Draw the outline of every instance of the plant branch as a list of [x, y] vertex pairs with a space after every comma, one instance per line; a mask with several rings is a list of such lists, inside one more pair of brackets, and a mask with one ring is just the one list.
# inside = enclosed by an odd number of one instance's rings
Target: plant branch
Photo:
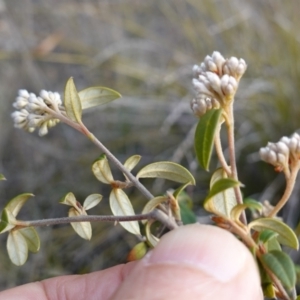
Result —
[[218, 127], [215, 137], [215, 140], [214, 140], [216, 152], [220, 163], [222, 167], [228, 176], [231, 176], [231, 170], [227, 163], [225, 158], [224, 155], [222, 148], [220, 136], [221, 124], [219, 124]]
[[292, 193], [295, 183], [299, 169], [300, 165], [300, 161], [298, 160], [297, 159], [296, 163], [291, 166], [291, 172], [289, 177], [286, 177], [287, 182], [286, 186], [285, 191], [282, 197], [271, 212], [269, 213], [268, 217], [275, 217], [277, 214], [282, 208], [286, 203], [290, 197]]
[[[225, 118], [225, 123], [227, 127], [228, 139], [229, 156], [231, 171], [231, 176], [234, 180], [238, 181], [238, 176], [236, 163], [235, 150], [234, 129], [234, 120], [233, 107], [233, 100], [225, 109], [225, 113], [227, 114], [227, 118]], [[242, 194], [241, 193], [240, 186], [236, 186], [234, 189], [236, 198], [238, 204], [242, 204], [243, 202]], [[247, 224], [247, 222], [245, 213], [244, 211], [241, 215], [241, 219], [242, 223]]]
[[17, 226], [27, 227], [32, 226], [36, 227], [43, 226], [48, 226], [62, 224], [66, 224], [78, 222], [126, 222], [131, 221], [152, 220], [150, 219], [159, 221], [165, 225], [171, 230], [177, 227], [176, 223], [171, 220], [162, 212], [156, 209], [146, 214], [140, 214], [128, 216], [123, 216], [101, 215], [86, 215], [71, 217], [67, 217], [46, 219], [30, 221], [26, 221], [18, 220], [14, 223]]

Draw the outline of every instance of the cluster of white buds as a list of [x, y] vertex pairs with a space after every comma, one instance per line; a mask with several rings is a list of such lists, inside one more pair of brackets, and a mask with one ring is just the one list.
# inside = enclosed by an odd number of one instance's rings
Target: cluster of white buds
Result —
[[275, 166], [279, 170], [289, 170], [289, 166], [296, 162], [300, 159], [300, 138], [299, 134], [295, 133], [290, 137], [282, 137], [279, 142], [275, 143], [268, 143], [267, 147], [261, 148], [260, 151], [260, 155], [261, 159]]
[[210, 98], [202, 94], [195, 98], [191, 101], [191, 108], [194, 114], [199, 117], [203, 116], [206, 112], [214, 108], [215, 109], [221, 108], [220, 107], [220, 103], [214, 98]]
[[62, 101], [59, 94], [42, 90], [38, 96], [25, 90], [19, 90], [16, 100], [12, 105], [18, 110], [14, 112], [13, 111], [12, 116], [15, 127], [23, 129], [29, 132], [33, 132], [35, 129], [39, 128], [39, 135], [42, 136], [48, 133], [48, 128], [55, 126], [59, 121], [58, 119], [53, 117], [52, 111], [58, 112], [62, 105]]
[[193, 68], [194, 76], [193, 81], [193, 85], [197, 95], [196, 99], [205, 96], [210, 98], [215, 99], [219, 102], [221, 106], [226, 105], [227, 103], [232, 101], [237, 90], [239, 81], [242, 76], [246, 70], [247, 66], [243, 59], [237, 59], [236, 57], [232, 57], [226, 60], [219, 52], [215, 51], [211, 56], [206, 56], [204, 60], [200, 65], [201, 66], [195, 65]]

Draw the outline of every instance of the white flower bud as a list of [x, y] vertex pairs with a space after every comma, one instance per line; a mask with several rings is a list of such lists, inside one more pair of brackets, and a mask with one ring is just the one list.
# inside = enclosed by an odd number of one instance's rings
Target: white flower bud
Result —
[[218, 94], [222, 97], [223, 95], [221, 88], [221, 82], [219, 76], [217, 74], [210, 72], [206, 72], [206, 75], [209, 82], [210, 87]]
[[231, 58], [227, 60], [224, 64], [223, 69], [223, 73], [226, 74], [227, 74], [233, 77], [238, 81], [240, 81], [239, 80], [246, 70], [247, 66], [244, 60], [242, 59], [238, 59], [235, 57], [231, 57]]
[[43, 123], [39, 130], [39, 136], [43, 136], [47, 134], [48, 132], [48, 130], [47, 123]]
[[221, 78], [221, 87], [222, 91], [225, 96], [233, 96], [235, 93], [237, 89], [238, 84], [234, 77], [230, 76], [226, 74]]
[[280, 141], [277, 143], [276, 144], [277, 148], [277, 152], [282, 154], [287, 157], [289, 156], [289, 147], [284, 143]]
[[223, 75], [222, 72], [223, 64], [224, 64], [226, 60], [225, 59], [221, 54], [220, 52], [216, 51], [215, 50], [212, 54], [212, 58], [214, 62], [217, 65], [218, 73], [221, 77]]
[[212, 92], [208, 90], [208, 89], [205, 84], [201, 81], [200, 81], [197, 79], [193, 79], [193, 85], [198, 94], [202, 94], [213, 97], [214, 96]]

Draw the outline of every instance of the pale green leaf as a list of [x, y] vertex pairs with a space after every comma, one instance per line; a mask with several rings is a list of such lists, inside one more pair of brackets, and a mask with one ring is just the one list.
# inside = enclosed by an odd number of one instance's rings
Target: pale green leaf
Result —
[[[169, 197], [165, 196], [159, 196], [154, 198], [150, 200], [149, 200], [143, 209], [142, 214], [146, 214], [150, 212], [154, 209], [160, 204], [168, 200]], [[143, 220], [142, 222], [143, 224], [147, 222], [147, 220]]]
[[272, 251], [262, 255], [260, 258], [263, 265], [269, 269], [280, 281], [287, 291], [289, 293], [291, 292], [294, 287], [296, 283], [296, 274], [294, 265], [290, 257], [285, 253], [281, 251], [275, 250]]
[[129, 261], [133, 261], [138, 260], [142, 258], [146, 255], [148, 248], [145, 242], [140, 242], [132, 248], [127, 257], [128, 262]]
[[26, 261], [28, 256], [28, 246], [26, 240], [23, 235], [18, 231], [20, 230], [11, 230], [8, 236], [7, 243], [7, 249], [10, 260], [16, 265], [19, 266], [23, 265]]
[[97, 160], [93, 165], [92, 168], [92, 170], [96, 178], [103, 183], [108, 184], [112, 183], [114, 181], [108, 161], [105, 155], [104, 157], [103, 155], [102, 159]]
[[262, 204], [260, 202], [253, 200], [248, 199], [248, 201], [243, 203], [244, 204], [237, 204], [231, 211], [231, 218], [234, 220], [239, 220], [240, 218], [241, 213], [246, 209], [258, 210], [261, 214], [263, 208]]
[[163, 162], [158, 162], [150, 164], [146, 166], [139, 171], [137, 175], [137, 178], [161, 178], [170, 180], [181, 183], [190, 183], [191, 185], [195, 185], [195, 180], [193, 176], [187, 169], [176, 163], [165, 161], [161, 161]]
[[[92, 236], [92, 228], [90, 222], [72, 222], [71, 225], [77, 234], [82, 238], [88, 240], [90, 240]], [[85, 211], [79, 212], [73, 207], [71, 208], [70, 209], [68, 215], [70, 217], [74, 217], [83, 215], [87, 215]]]
[[214, 213], [218, 215], [224, 215], [230, 218], [231, 210], [235, 207], [237, 203], [235, 193], [233, 187], [238, 186], [240, 183], [232, 179], [228, 178], [226, 174], [222, 168], [216, 170], [213, 175], [210, 182], [210, 191], [204, 202], [204, 208], [208, 211]]
[[0, 233], [3, 233], [8, 231], [15, 227], [15, 225], [13, 224], [16, 220], [12, 213], [8, 210], [5, 207], [2, 212], [0, 226]]
[[[125, 161], [124, 166], [130, 173], [131, 171], [139, 162], [141, 158], [141, 156], [139, 155], [134, 155], [130, 157]], [[124, 175], [127, 180], [129, 179], [127, 177], [125, 173]]]
[[36, 230], [34, 227], [28, 227], [20, 229], [19, 228], [19, 232], [22, 234], [26, 241], [28, 246], [28, 250], [34, 253], [36, 253], [39, 251], [40, 247], [40, 240]]
[[205, 115], [201, 117], [198, 123], [195, 134], [194, 145], [198, 161], [201, 167], [208, 171], [214, 142], [215, 134], [217, 130], [220, 120], [222, 113], [222, 109], [212, 109], [205, 114]]
[[154, 209], [160, 204], [168, 200], [170, 198], [167, 196], [158, 196], [148, 201], [144, 208], [142, 212], [142, 214], [146, 214], [150, 212]]
[[[135, 215], [135, 213], [131, 203], [128, 197], [124, 191], [120, 189], [116, 188], [111, 191], [109, 199], [110, 199], [110, 205], [113, 215], [118, 216], [124, 216]], [[121, 225], [128, 231], [132, 233], [137, 235], [141, 235], [139, 225], [137, 221], [131, 221], [127, 222], [120, 222], [120, 226]]]
[[12, 199], [6, 204], [5, 208], [10, 211], [13, 215], [14, 216], [16, 217], [22, 207], [30, 197], [34, 196], [33, 194], [29, 193], [25, 193], [17, 196]]
[[261, 231], [266, 229], [271, 230], [277, 233], [278, 233], [278, 241], [282, 244], [298, 250], [299, 246], [298, 240], [297, 237], [292, 229], [287, 225], [278, 219], [272, 218], [261, 218], [255, 220], [248, 224], [248, 227], [253, 229], [257, 231]]
[[0, 182], [2, 180], [6, 180], [6, 179], [3, 174], [0, 174]]
[[181, 194], [182, 195], [183, 190], [191, 183], [187, 182], [189, 183], [186, 183], [182, 185], [173, 192], [173, 196], [176, 197], [174, 198], [180, 201], [179, 195]]
[[70, 119], [78, 123], [81, 123], [81, 120], [82, 110], [80, 98], [77, 91], [72, 76], [67, 82], [65, 87], [64, 100], [64, 104], [66, 112], [66, 113]]
[[147, 241], [152, 248], [153, 248], [158, 244], [159, 240], [158, 238], [154, 236], [151, 232], [151, 226], [154, 222], [153, 220], [148, 222], [147, 223], [145, 227], [145, 232], [147, 240]]
[[116, 92], [117, 91], [104, 87], [97, 86], [93, 87], [90, 87], [83, 90], [78, 93], [81, 101], [82, 109], [85, 109], [105, 104], [112, 101], [122, 97], [120, 93]]
[[85, 200], [83, 204], [83, 208], [86, 210], [88, 210], [94, 207], [99, 204], [103, 197], [102, 195], [98, 194], [92, 194], [88, 196]]
[[265, 244], [266, 244], [271, 240], [277, 237], [278, 235], [279, 234], [271, 230], [263, 230], [259, 232], [258, 240]]
[[63, 197], [61, 199], [59, 202], [59, 203], [70, 206], [75, 207], [77, 206], [77, 201], [74, 194], [71, 192], [70, 192]]

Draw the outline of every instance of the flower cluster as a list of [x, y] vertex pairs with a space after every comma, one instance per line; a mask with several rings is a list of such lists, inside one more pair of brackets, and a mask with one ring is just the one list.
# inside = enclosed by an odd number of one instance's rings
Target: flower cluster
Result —
[[290, 137], [282, 137], [279, 142], [275, 143], [268, 143], [266, 147], [260, 149], [260, 156], [262, 160], [275, 166], [279, 170], [288, 171], [290, 165], [299, 160], [300, 156], [300, 138], [299, 134], [295, 133]]
[[58, 112], [62, 103], [62, 101], [59, 94], [55, 92], [50, 92], [43, 90], [41, 91], [39, 97], [32, 93], [30, 93], [26, 90], [19, 90], [16, 100], [12, 105], [18, 110], [14, 112], [13, 111], [12, 116], [15, 127], [23, 129], [29, 132], [33, 132], [35, 129], [39, 128], [39, 135], [42, 136], [48, 133], [48, 128], [55, 126], [59, 121], [57, 118], [54, 118], [52, 112]]
[[[246, 70], [247, 66], [244, 60], [233, 57], [226, 59], [218, 52], [216, 51], [210, 56], [206, 56], [204, 60], [200, 65], [201, 66], [195, 65], [193, 68], [194, 75], [193, 82], [193, 86], [196, 92], [196, 96], [192, 103], [192, 109], [196, 115], [201, 116], [208, 110], [218, 106], [213, 104], [210, 108], [210, 103], [218, 102], [219, 106], [223, 106], [232, 101], [238, 87], [238, 84], [240, 79]], [[210, 98], [210, 102], [208, 101], [207, 109], [200, 109], [200, 111], [196, 108], [204, 106], [203, 98]]]

